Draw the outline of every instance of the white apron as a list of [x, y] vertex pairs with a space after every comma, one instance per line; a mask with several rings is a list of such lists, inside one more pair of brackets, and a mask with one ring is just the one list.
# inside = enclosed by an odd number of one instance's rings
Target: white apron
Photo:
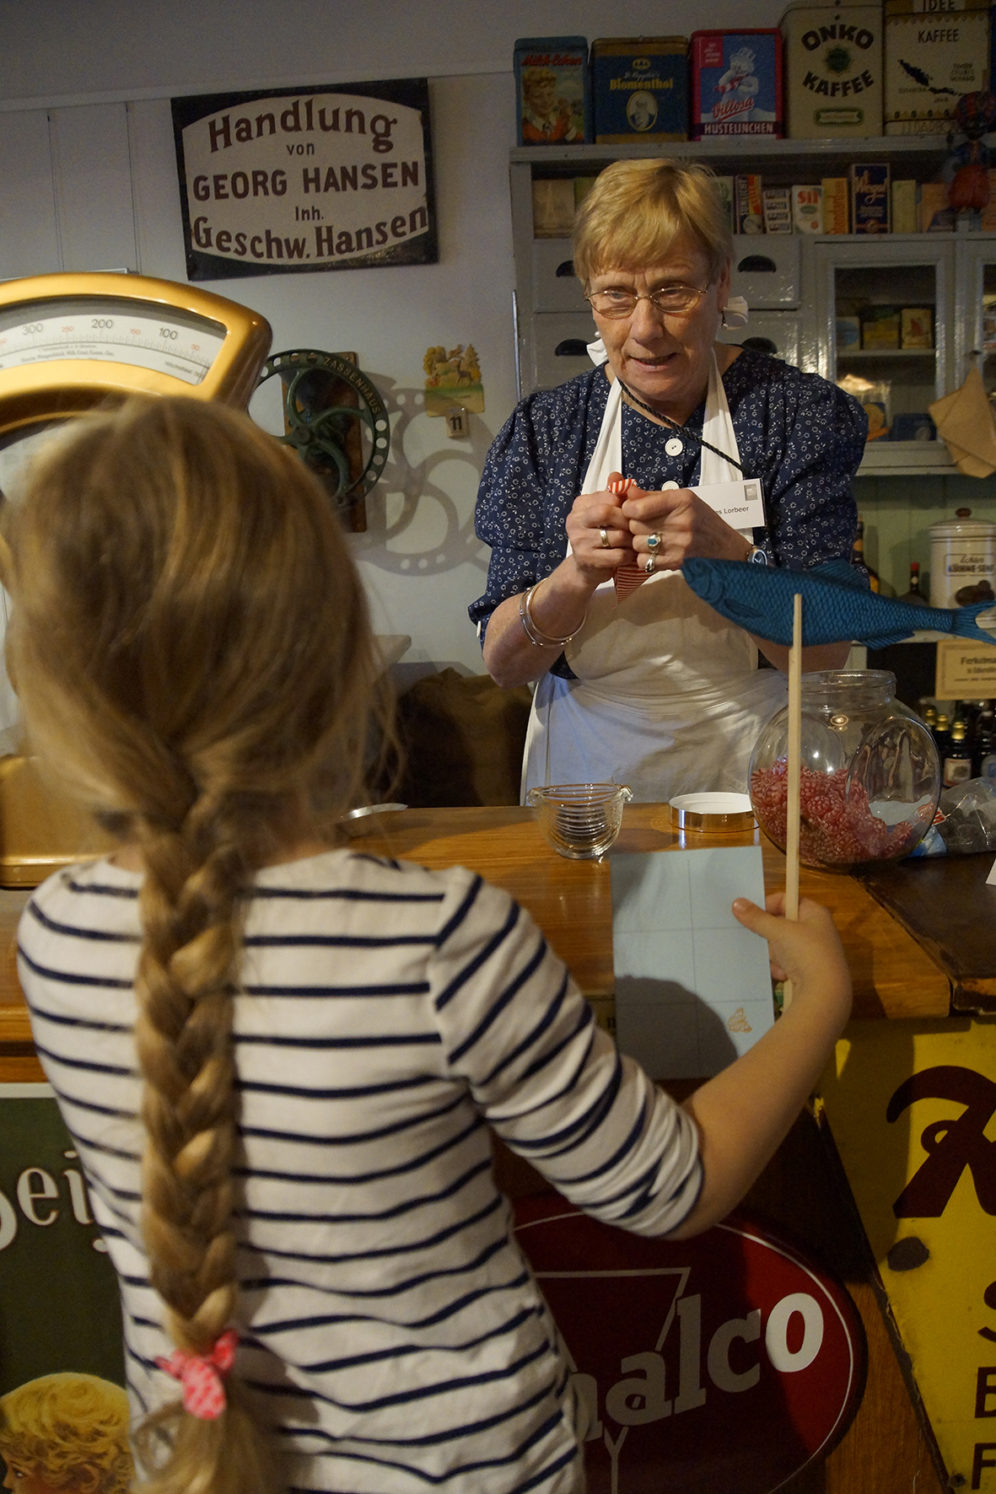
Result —
[[[576, 680], [567, 680], [547, 672], [536, 685], [525, 746], [522, 786], [523, 803], [530, 788], [550, 783], [612, 781], [628, 784], [638, 802], [664, 802], [683, 792], [717, 790], [747, 792], [749, 756], [761, 726], [786, 699], [786, 679], [779, 671], [757, 668], [757, 650], [749, 637], [694, 595], [679, 571], [658, 571], [618, 601], [611, 577], [593, 593], [585, 626], [564, 650]], [[596, 445], [581, 490], [586, 493], [605, 490], [611, 471], [623, 472], [621, 441], [621, 386], [613, 380]], [[702, 434], [712, 445], [740, 458], [724, 388], [713, 356]], [[724, 458], [702, 445], [700, 484], [739, 480], [743, 475]]]

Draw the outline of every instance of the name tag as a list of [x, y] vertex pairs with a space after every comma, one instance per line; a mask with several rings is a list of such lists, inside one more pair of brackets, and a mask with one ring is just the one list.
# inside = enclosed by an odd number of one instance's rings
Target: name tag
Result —
[[701, 485], [692, 489], [700, 498], [732, 527], [739, 530], [749, 530], [766, 527], [762, 484], [759, 479], [745, 479], [737, 481]]

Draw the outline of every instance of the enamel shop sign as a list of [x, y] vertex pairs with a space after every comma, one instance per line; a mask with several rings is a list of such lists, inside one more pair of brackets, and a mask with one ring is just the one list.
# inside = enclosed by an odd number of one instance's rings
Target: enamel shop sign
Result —
[[[851, 1023], [821, 1086], [825, 1113], [889, 1301], [889, 1318], [897, 1328], [950, 1488], [996, 1494], [996, 1040], [996, 1022], [947, 1019], [936, 1023], [872, 1020]], [[988, 917], [981, 906], [975, 916]]]
[[284, 90], [190, 97], [171, 100], [189, 277], [192, 281], [241, 276], [434, 262], [438, 259], [427, 81], [421, 79], [372, 84], [341, 85], [334, 90]]
[[843, 1435], [860, 1403], [867, 1361], [863, 1328], [855, 1305], [840, 1282], [761, 1227], [737, 1215], [690, 1241], [644, 1240], [586, 1217], [555, 1195], [545, 1194], [516, 1201], [516, 1232], [556, 1320], [570, 1359], [573, 1384], [582, 1409], [589, 1494], [655, 1494], [666, 1488], [686, 1494], [773, 1494], [807, 1466], [821, 1463]]
[[63, 1122], [50, 1086], [42, 1083], [0, 1085], [0, 1396], [41, 1375], [68, 1370], [95, 1375], [119, 1385], [124, 1384], [124, 1355], [117, 1281], [91, 1211], [90, 1200], [76, 1151]]

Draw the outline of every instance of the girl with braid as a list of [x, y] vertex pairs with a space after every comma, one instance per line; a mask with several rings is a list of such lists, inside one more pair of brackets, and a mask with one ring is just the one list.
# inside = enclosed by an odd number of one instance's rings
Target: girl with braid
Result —
[[465, 868], [433, 871], [339, 845], [333, 827], [360, 794], [377, 670], [364, 596], [327, 494], [302, 462], [244, 416], [195, 399], [144, 399], [111, 414], [82, 417], [40, 457], [29, 490], [8, 516], [13, 606], [7, 645], [32, 749], [122, 840], [115, 855], [59, 871], [33, 894], [19, 929], [19, 969], [39, 1054], [78, 1149], [121, 1291], [128, 1382], [142, 1490], [165, 1494], [573, 1494], [585, 1485], [570, 1373], [547, 1309], [518, 1249], [491, 1167], [490, 1129], [583, 1209], [636, 1234], [688, 1236], [713, 1224], [737, 1202], [794, 1120], [848, 1016], [850, 981], [829, 915], [805, 901], [796, 923], [738, 898], [737, 918], [770, 942], [774, 973], [793, 980], [794, 1002], [768, 1035], [679, 1107], [613, 1046], [527, 913]]

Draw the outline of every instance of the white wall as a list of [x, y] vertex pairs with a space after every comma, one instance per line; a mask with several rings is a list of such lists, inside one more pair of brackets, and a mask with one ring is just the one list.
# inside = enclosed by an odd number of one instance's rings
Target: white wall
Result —
[[[685, 35], [693, 27], [775, 26], [784, 7], [779, 0], [714, 0], [705, 15], [666, 0], [618, 0], [609, 13], [594, 0], [469, 5], [466, 0], [371, 0], [348, 6], [337, 0], [145, 0], [126, 8], [117, 0], [7, 0], [0, 13], [0, 279], [68, 269], [118, 268], [183, 282], [186, 278], [169, 98], [179, 94], [429, 76], [439, 242], [438, 264], [264, 276], [207, 282], [205, 287], [259, 310], [274, 327], [273, 351], [296, 347], [355, 351], [391, 413], [392, 443], [387, 469], [367, 500], [368, 532], [352, 537], [379, 631], [412, 635], [401, 679], [448, 665], [480, 673], [480, 653], [465, 608], [483, 587], [488, 556], [473, 534], [473, 506], [481, 463], [491, 439], [511, 409], [515, 394], [511, 310], [513, 277], [507, 172], [508, 149], [515, 144], [513, 43], [521, 35]], [[473, 343], [482, 367], [486, 404], [464, 441], [447, 439], [444, 421], [424, 414], [422, 360], [427, 346]]]

